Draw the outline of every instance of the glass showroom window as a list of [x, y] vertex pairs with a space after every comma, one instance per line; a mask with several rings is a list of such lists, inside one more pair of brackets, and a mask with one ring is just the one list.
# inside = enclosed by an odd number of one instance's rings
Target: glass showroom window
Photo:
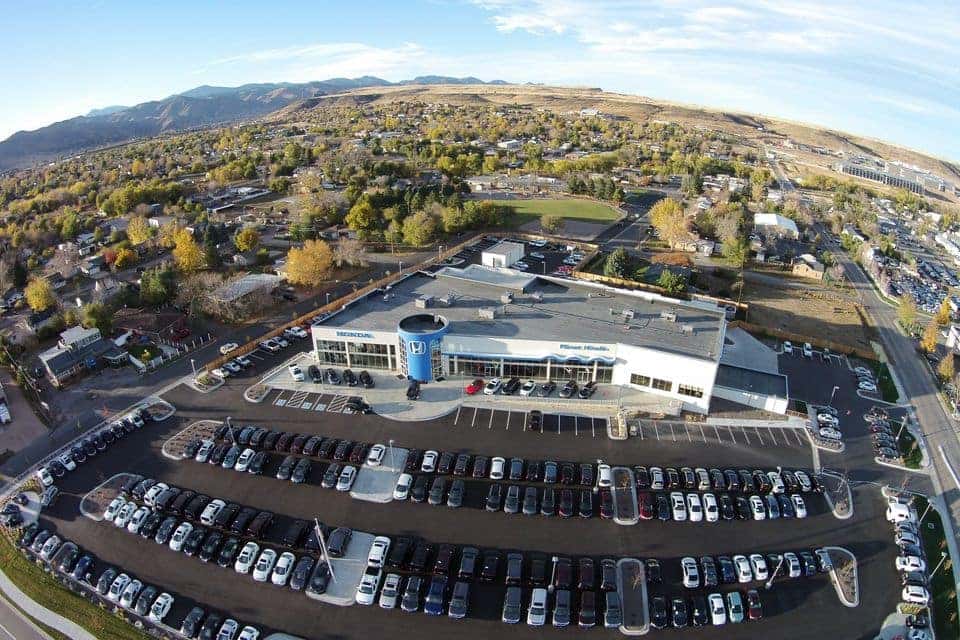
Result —
[[[500, 375], [500, 362], [499, 358], [493, 359], [467, 358], [457, 356], [455, 366], [454, 374], [470, 377], [495, 377]], [[453, 356], [450, 361], [453, 362]]]
[[672, 381], [665, 380], [653, 378], [652, 381], [652, 387], [658, 390], [670, 392], [672, 389]]
[[631, 378], [630, 380], [631, 384], [640, 386], [649, 387], [651, 382], [651, 377], [639, 374], [631, 374]]
[[517, 377], [526, 379], [547, 380], [547, 366], [545, 362], [531, 361], [504, 361], [504, 377]]
[[683, 384], [679, 384], [677, 392], [682, 395], [698, 398], [703, 398], [703, 389], [694, 386]]
[[350, 362], [352, 367], [360, 369], [367, 368], [386, 369], [390, 369], [389, 346], [385, 344], [355, 343], [347, 343], [347, 349], [350, 355]]
[[347, 361], [346, 354], [346, 346], [344, 342], [340, 341], [333, 341], [321, 340], [317, 342], [317, 352], [319, 362], [325, 364], [346, 365]]

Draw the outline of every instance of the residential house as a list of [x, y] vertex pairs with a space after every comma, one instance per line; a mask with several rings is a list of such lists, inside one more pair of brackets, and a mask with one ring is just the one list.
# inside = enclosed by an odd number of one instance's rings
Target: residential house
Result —
[[800, 255], [798, 259], [794, 262], [792, 269], [792, 273], [797, 276], [817, 280], [822, 280], [825, 273], [824, 265], [820, 262], [811, 254], [807, 253]]
[[128, 355], [122, 351], [111, 341], [103, 339], [99, 329], [76, 326], [61, 332], [57, 345], [40, 354], [39, 358], [52, 384], [59, 389], [68, 380], [87, 370], [95, 370], [101, 358], [113, 366], [122, 366], [128, 359]]
[[794, 239], [799, 239], [799, 231], [794, 221], [779, 214], [771, 213], [755, 213], [753, 222], [755, 232], [764, 236], [783, 237]]
[[35, 334], [44, 328], [55, 324], [58, 318], [56, 308], [51, 308], [44, 311], [32, 313], [23, 320], [23, 324], [26, 329]]
[[80, 271], [85, 275], [89, 277], [99, 273], [106, 268], [105, 258], [101, 255], [96, 255], [88, 258], [81, 262]]

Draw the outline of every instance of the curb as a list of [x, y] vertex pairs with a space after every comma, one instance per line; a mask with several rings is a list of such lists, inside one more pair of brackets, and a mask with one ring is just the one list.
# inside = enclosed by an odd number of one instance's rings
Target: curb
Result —
[[847, 599], [839, 585], [839, 580], [836, 575], [836, 570], [832, 567], [829, 572], [830, 580], [841, 603], [848, 608], [854, 608], [859, 606], [860, 602], [860, 591], [858, 579], [856, 556], [851, 552], [843, 547], [831, 546], [826, 546], [822, 549], [829, 551], [842, 553], [847, 555], [853, 560], [854, 580], [857, 585], [856, 594], [856, 598], [852, 601]]
[[[847, 486], [847, 491], [849, 498], [850, 509], [848, 513], [844, 514], [838, 513], [835, 505], [828, 492], [824, 491], [823, 495], [826, 501], [829, 506], [834, 517], [840, 520], [846, 520], [850, 519], [854, 516], [853, 499], [853, 494], [848, 483]], [[821, 475], [826, 475], [835, 478], [839, 478], [839, 476], [830, 472], [821, 472]]]

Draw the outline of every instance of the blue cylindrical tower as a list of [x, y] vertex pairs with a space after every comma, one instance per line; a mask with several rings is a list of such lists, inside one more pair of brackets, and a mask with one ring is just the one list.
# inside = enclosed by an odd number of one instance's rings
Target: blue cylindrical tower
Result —
[[432, 381], [440, 368], [441, 360], [441, 347], [443, 336], [447, 333], [449, 326], [447, 319], [439, 315], [424, 313], [405, 317], [398, 323], [398, 335], [400, 339], [402, 353], [406, 361], [406, 372], [409, 378], [425, 382]]

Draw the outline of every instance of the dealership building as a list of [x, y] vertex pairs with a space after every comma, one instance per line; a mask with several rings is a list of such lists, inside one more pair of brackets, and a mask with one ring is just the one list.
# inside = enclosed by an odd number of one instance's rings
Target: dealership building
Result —
[[617, 289], [594, 283], [529, 274], [512, 269], [472, 265], [463, 268], [445, 267], [433, 273], [418, 272], [346, 305], [312, 326], [312, 336], [319, 365], [388, 371], [425, 382], [446, 378], [517, 377], [561, 384], [567, 380], [612, 384], [661, 396], [688, 411], [707, 413], [713, 392], [726, 331], [726, 310], [710, 302], [674, 300], [650, 293]]

